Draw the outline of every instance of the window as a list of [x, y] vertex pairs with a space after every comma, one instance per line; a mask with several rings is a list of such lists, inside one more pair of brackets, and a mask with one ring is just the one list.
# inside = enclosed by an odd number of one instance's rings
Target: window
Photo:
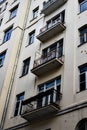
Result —
[[38, 12], [39, 8], [38, 6], [37, 8], [33, 10], [33, 19], [37, 17], [38, 16]]
[[87, 88], [87, 65], [86, 65], [82, 67], [80, 67], [80, 91], [86, 90]]
[[47, 90], [53, 88], [59, 91], [60, 92], [61, 78], [56, 78], [50, 81], [48, 81], [48, 82], [38, 86], [38, 91], [39, 93]]
[[9, 28], [9, 29], [5, 31], [4, 40], [3, 38], [3, 43], [7, 41], [11, 38], [12, 28], [14, 27]]
[[35, 32], [36, 31], [32, 31], [29, 35], [29, 44], [30, 46], [33, 42], [34, 44]]
[[63, 39], [62, 39], [57, 42], [44, 49], [43, 48], [42, 54], [43, 56], [42, 57], [44, 63], [47, 59], [47, 57], [50, 61], [51, 58], [59, 57], [58, 58], [62, 56], [63, 54]]
[[[54, 88], [56, 91], [56, 93], [51, 95], [50, 96], [52, 97], [46, 96], [46, 97], [42, 99], [42, 98], [38, 100], [37, 105], [38, 108], [44, 106], [44, 105], [48, 105], [49, 103], [49, 102], [53, 102], [54, 100], [54, 102], [58, 101], [59, 97], [58, 98], [58, 93], [60, 93], [61, 81], [61, 76], [60, 78], [56, 78], [50, 81], [48, 81], [48, 82], [38, 86], [38, 91], [39, 93], [44, 92], [45, 92], [50, 89]], [[49, 101], [49, 100], [50, 100], [51, 101]]]
[[87, 26], [85, 26], [81, 28], [80, 31], [80, 44], [83, 44], [87, 42]]
[[5, 0], [0, 0], [0, 4], [1, 3]]
[[55, 25], [59, 22], [64, 23], [65, 19], [65, 11], [63, 11], [51, 19], [47, 21], [47, 28], [50, 28]]
[[29, 74], [28, 73], [30, 61], [30, 58], [29, 58], [25, 60], [24, 59], [23, 63], [22, 76]]
[[76, 130], [87, 130], [87, 119], [85, 119], [87, 118], [83, 119], [80, 121], [79, 122], [76, 127]]
[[0, 56], [0, 67], [2, 67], [4, 63], [6, 52], [7, 51], [5, 51], [1, 53]]
[[10, 18], [8, 19], [11, 19], [15, 17], [17, 13], [18, 6], [17, 6], [11, 10], [10, 13]]
[[20, 115], [21, 111], [21, 106], [22, 108], [21, 104], [22, 106], [22, 102], [24, 98], [24, 92], [22, 93], [17, 95], [16, 98], [16, 104], [15, 109], [14, 116], [16, 116]]
[[[80, 12], [82, 12], [86, 10], [87, 10], [87, 0], [79, 0], [80, 4]], [[80, 3], [80, 1], [81, 1], [81, 2]]]

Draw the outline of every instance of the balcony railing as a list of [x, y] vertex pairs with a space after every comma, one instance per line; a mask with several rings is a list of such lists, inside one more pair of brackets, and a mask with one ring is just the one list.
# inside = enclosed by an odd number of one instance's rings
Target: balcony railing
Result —
[[48, 15], [57, 9], [64, 4], [67, 0], [47, 0], [49, 1], [45, 1], [43, 4], [43, 8], [41, 12], [42, 13], [46, 15], [47, 16]]
[[[58, 58], [62, 61], [62, 49], [60, 48], [58, 48], [58, 50], [56, 49], [52, 51], [48, 52], [46, 56], [43, 55], [38, 59], [34, 61], [34, 65], [33, 68], [35, 68], [50, 61], [53, 59]], [[61, 51], [58, 51], [59, 49]]]
[[57, 0], [49, 0], [46, 2], [45, 1], [43, 5], [43, 9], [44, 9], [48, 8], [51, 4], [55, 2]]
[[43, 42], [44, 42], [53, 37], [59, 33], [60, 33], [66, 29], [66, 28], [64, 24], [64, 20], [62, 18], [58, 17], [57, 19], [53, 20], [51, 20], [49, 24], [48, 22], [47, 25], [40, 29], [40, 32], [38, 36], [37, 35], [37, 39], [38, 39]]
[[21, 116], [29, 121], [31, 121], [37, 119], [39, 118], [37, 117], [43, 117], [51, 114], [52, 113], [58, 112], [58, 111], [60, 108], [59, 102], [61, 98], [62, 94], [53, 88], [51, 89], [50, 89], [44, 92], [42, 92], [33, 97], [30, 97], [32, 98], [26, 100], [22, 102], [22, 107]]
[[48, 24], [41, 29], [40, 28], [40, 33], [42, 33], [48, 30], [56, 25], [63, 22], [61, 20], [59, 16], [57, 19], [53, 21], [49, 24]]

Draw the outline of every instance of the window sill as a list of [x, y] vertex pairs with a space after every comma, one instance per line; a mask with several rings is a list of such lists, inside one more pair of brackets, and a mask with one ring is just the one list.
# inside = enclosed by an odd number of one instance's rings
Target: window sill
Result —
[[15, 15], [14, 17], [10, 18], [9, 19], [6, 23], [7, 23], [16, 17]]
[[10, 40], [10, 39], [6, 41], [3, 41], [0, 45], [4, 44]]
[[78, 47], [79, 47], [87, 43], [87, 42], [85, 42], [83, 43], [78, 45]]
[[78, 13], [77, 15], [79, 15], [85, 12], [86, 11], [87, 11], [87, 10], [86, 10], [83, 11]]
[[33, 20], [37, 19], [38, 16], [30, 20], [30, 22], [35, 21]]
[[1, 14], [5, 11], [7, 10], [5, 9], [1, 12], [0, 13]]
[[7, 41], [3, 42], [0, 44], [0, 46], [6, 43]]
[[13, 4], [19, 0], [16, 0], [11, 3]]
[[24, 47], [27, 47], [33, 44], [33, 43], [29, 44]]
[[21, 78], [27, 75], [29, 73], [25, 74], [24, 74], [19, 77], [20, 78]]
[[81, 91], [80, 90], [75, 93], [77, 94], [87, 91], [87, 89]]

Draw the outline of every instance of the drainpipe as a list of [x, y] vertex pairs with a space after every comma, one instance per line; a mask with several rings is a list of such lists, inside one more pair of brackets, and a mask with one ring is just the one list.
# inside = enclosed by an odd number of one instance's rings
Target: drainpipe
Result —
[[3, 130], [3, 128], [6, 116], [9, 102], [10, 98], [13, 85], [15, 76], [18, 63], [21, 49], [22, 45], [22, 43], [24, 35], [26, 25], [29, 12], [30, 4], [31, 4], [31, 0], [28, 0], [28, 3], [25, 17], [24, 24], [23, 29], [22, 27], [22, 32], [18, 46], [18, 50], [17, 51], [15, 60], [13, 69], [11, 77], [10, 82], [8, 89], [8, 90], [5, 103], [4, 107], [1, 121], [0, 126], [0, 130]]

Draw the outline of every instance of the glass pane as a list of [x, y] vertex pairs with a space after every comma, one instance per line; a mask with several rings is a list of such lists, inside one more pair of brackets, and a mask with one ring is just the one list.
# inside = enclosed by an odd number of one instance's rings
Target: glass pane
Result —
[[50, 46], [50, 51], [56, 50], [57, 46], [57, 44], [52, 44], [54, 45]]
[[80, 68], [80, 73], [87, 71], [87, 66]]
[[24, 98], [24, 94], [22, 95], [18, 95], [17, 100], [23, 100]]
[[46, 84], [46, 89], [48, 89], [54, 87], [54, 81], [55, 80], [51, 81], [50, 82]]
[[81, 83], [80, 84], [80, 91], [82, 91], [86, 89], [86, 84], [87, 83], [83, 82]]
[[20, 108], [19, 107], [20, 102], [17, 102], [16, 105], [16, 109]]
[[42, 106], [42, 100], [43, 102], [42, 98], [40, 99], [38, 99], [37, 102], [37, 108], [43, 107]]
[[39, 92], [45, 91], [44, 90], [44, 85], [38, 87]]
[[48, 105], [49, 96], [46, 96], [45, 99], [45, 106]]
[[56, 79], [56, 85], [60, 85], [61, 83], [61, 79]]
[[82, 12], [86, 10], [87, 10], [87, 1], [83, 2], [80, 6], [80, 12]]
[[85, 74], [86, 73], [84, 73], [80, 75], [80, 82], [86, 81]]

